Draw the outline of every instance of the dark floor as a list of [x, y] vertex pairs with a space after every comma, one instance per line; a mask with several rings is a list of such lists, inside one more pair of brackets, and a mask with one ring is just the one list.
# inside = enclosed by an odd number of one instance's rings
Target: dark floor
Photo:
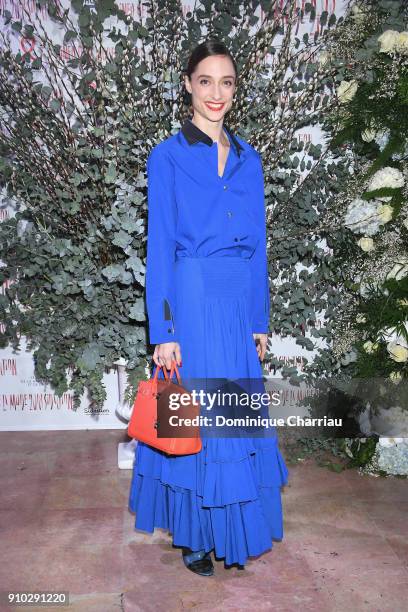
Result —
[[[57, 432], [0, 432], [0, 540], [2, 549], [0, 568], [0, 591], [69, 591], [72, 611], [91, 612], [178, 610], [268, 610], [293, 612], [301, 607], [308, 611], [379, 611], [406, 612], [408, 606], [408, 481], [404, 479], [361, 476], [355, 471], [347, 470], [338, 474], [316, 466], [311, 459], [290, 468], [290, 483], [283, 490], [284, 520], [284, 540], [275, 544], [272, 550], [249, 562], [244, 571], [224, 569], [223, 562], [217, 562], [214, 577], [197, 576], [185, 569], [177, 549], [172, 548], [170, 536], [160, 529], [153, 536], [134, 531], [134, 517], [127, 508], [131, 471], [117, 469], [117, 443], [127, 439], [125, 431], [115, 430]], [[61, 607], [5, 607], [0, 610], [65, 610]]]

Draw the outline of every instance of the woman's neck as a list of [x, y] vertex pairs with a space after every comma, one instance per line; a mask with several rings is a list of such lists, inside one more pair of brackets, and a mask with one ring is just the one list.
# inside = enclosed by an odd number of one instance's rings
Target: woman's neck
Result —
[[199, 120], [193, 115], [193, 117], [190, 117], [190, 121], [209, 136], [214, 142], [219, 143], [227, 147], [230, 145], [229, 140], [223, 129], [223, 123], [217, 124], [214, 125], [208, 122], [202, 122]]

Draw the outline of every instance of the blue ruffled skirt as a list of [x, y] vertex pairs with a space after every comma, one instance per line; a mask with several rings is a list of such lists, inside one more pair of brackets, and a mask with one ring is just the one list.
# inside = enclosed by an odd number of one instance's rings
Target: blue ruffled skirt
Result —
[[[137, 444], [129, 498], [129, 509], [136, 513], [135, 528], [152, 533], [156, 527], [168, 530], [172, 535], [174, 545], [187, 547], [193, 550], [213, 551], [218, 558], [225, 558], [225, 564], [239, 563], [244, 566], [249, 556], [257, 556], [273, 547], [272, 539], [282, 540], [283, 534], [283, 520], [280, 487], [288, 483], [288, 470], [280, 451], [276, 431], [269, 430], [264, 437], [203, 437], [202, 450], [196, 454], [184, 456], [170, 456], [141, 442]], [[182, 257], [175, 262], [175, 274], [177, 309], [174, 314], [177, 339], [181, 347], [182, 365], [179, 369], [182, 383], [191, 378], [262, 379], [262, 371], [252, 334], [250, 323], [250, 270], [247, 259], [232, 257], [216, 257], [198, 258]]]

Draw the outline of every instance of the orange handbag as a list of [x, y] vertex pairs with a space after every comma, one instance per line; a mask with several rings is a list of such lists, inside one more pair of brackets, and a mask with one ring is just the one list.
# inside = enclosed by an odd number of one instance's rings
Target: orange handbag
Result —
[[[169, 377], [164, 366], [163, 371], [165, 379], [158, 379], [158, 374], [162, 366], [157, 366], [154, 376], [148, 380], [140, 381], [135, 399], [132, 413], [127, 430], [129, 436], [147, 444], [170, 455], [185, 455], [198, 453], [202, 447], [199, 428], [200, 406], [199, 402], [194, 402], [190, 392], [181, 385], [181, 380], [176, 363], [173, 359]], [[183, 395], [182, 401], [177, 409], [170, 409], [170, 394]], [[186, 419], [190, 420], [197, 417], [196, 424], [186, 423], [179, 419]], [[179, 385], [171, 380], [175, 370]], [[170, 425], [169, 417], [177, 417], [173, 420], [180, 424]]]

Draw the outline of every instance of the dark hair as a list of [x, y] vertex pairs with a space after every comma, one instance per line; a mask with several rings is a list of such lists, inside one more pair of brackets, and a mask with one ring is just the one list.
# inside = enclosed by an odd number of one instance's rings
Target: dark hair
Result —
[[[187, 66], [183, 73], [191, 79], [191, 76], [200, 62], [207, 57], [215, 55], [227, 55], [231, 60], [235, 71], [236, 81], [238, 77], [238, 72], [236, 63], [230, 51], [224, 43], [216, 39], [208, 39], [195, 47], [191, 53], [187, 63]], [[191, 94], [185, 90], [185, 95], [186, 103], [191, 105]]]

